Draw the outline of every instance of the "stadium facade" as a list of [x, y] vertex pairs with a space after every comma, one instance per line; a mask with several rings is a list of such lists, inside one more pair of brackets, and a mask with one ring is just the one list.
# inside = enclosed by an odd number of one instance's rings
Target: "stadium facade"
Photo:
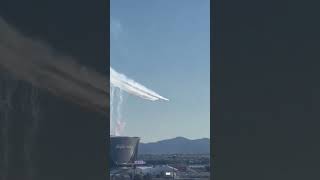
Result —
[[123, 166], [132, 165], [136, 159], [138, 154], [138, 148], [140, 140], [140, 138], [138, 137], [117, 136], [116, 136], [110, 136], [110, 163], [112, 169], [112, 167]]

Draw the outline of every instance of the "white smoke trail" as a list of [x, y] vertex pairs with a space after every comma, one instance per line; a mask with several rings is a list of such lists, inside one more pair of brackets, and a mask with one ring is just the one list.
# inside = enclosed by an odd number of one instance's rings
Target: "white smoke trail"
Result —
[[[144, 99], [153, 101], [160, 100], [164, 100], [168, 101], [168, 99], [161, 96], [155, 92], [147, 88], [131, 79], [127, 78], [125, 75], [121, 74], [116, 71], [110, 66], [110, 83], [111, 91], [113, 90], [115, 92], [111, 92], [110, 104], [110, 128], [110, 133], [116, 135], [121, 135], [125, 127], [125, 123], [122, 118], [122, 114], [123, 94], [123, 90], [129, 94], [137, 96]], [[117, 20], [111, 17], [110, 29], [110, 34], [113, 38], [113, 42], [119, 42], [120, 35], [122, 37], [123, 30], [122, 25], [119, 20]], [[121, 53], [121, 55], [126, 54], [127, 56], [127, 48], [121, 45], [120, 49], [125, 51]], [[116, 99], [117, 101], [117, 110], [115, 115], [114, 108]], [[126, 57], [129, 58], [129, 56]]]
[[110, 87], [110, 134], [114, 134], [113, 130], [114, 132], [114, 110], [113, 106], [114, 108], [114, 103], [115, 89], [111, 84]]
[[114, 86], [119, 88], [125, 91], [130, 94], [135, 95], [144, 99], [150, 100], [153, 101], [160, 100], [164, 100], [168, 101], [170, 100], [161, 96], [155, 92], [147, 88], [131, 79], [128, 78], [124, 75], [119, 73], [112, 68], [110, 66], [110, 83]]
[[[122, 133], [124, 129], [126, 124], [125, 123], [122, 119], [122, 114], [123, 94], [124, 96], [123, 91], [127, 92], [128, 93], [139, 97], [144, 99], [153, 101], [160, 100], [164, 100], [168, 101], [168, 99], [161, 96], [155, 92], [147, 88], [131, 79], [128, 78], [124, 75], [119, 73], [112, 68], [110, 66], [110, 86], [111, 90], [110, 99], [110, 114], [111, 112], [110, 119], [110, 133], [113, 135], [118, 136], [122, 135]], [[114, 114], [114, 106], [117, 105], [116, 114]], [[117, 100], [117, 104], [115, 104], [114, 100]]]
[[[125, 126], [125, 124], [122, 120], [122, 105], [124, 101], [124, 95], [122, 90], [116, 87], [110, 86], [110, 93], [111, 91], [110, 98], [110, 133], [113, 135], [118, 136], [122, 135], [123, 130]], [[116, 109], [114, 108], [115, 106], [116, 108]]]
[[123, 129], [124, 131], [125, 124], [126, 123], [122, 121], [122, 110], [123, 98], [123, 94], [124, 96], [122, 89], [118, 89], [118, 94], [119, 100], [117, 106], [117, 119], [115, 131], [115, 135], [118, 136], [122, 135]]
[[123, 101], [123, 96], [122, 89], [119, 89], [118, 93], [119, 99], [118, 105], [117, 106], [118, 120], [121, 120], [122, 118], [121, 110]]
[[115, 130], [115, 136], [121, 136], [125, 126], [125, 122], [123, 122], [119, 120], [117, 120], [116, 124], [117, 122]]

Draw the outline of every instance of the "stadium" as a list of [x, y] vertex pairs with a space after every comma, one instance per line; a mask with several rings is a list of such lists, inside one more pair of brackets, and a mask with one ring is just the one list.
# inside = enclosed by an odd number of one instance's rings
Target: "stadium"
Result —
[[133, 165], [135, 160], [136, 160], [138, 152], [138, 147], [140, 139], [139, 137], [116, 136], [110, 136], [110, 163], [110, 168], [114, 168], [122, 166], [129, 166]]

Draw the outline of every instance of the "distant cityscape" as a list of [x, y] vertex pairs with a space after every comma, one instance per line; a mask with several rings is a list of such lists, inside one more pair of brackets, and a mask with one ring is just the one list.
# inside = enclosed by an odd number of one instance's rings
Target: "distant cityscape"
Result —
[[[177, 137], [172, 139], [160, 141], [159, 142], [143, 144], [143, 143], [139, 145], [137, 156], [133, 159], [132, 163], [130, 163], [112, 167], [110, 171], [110, 180], [157, 180], [166, 179], [195, 180], [209, 180], [210, 178], [210, 141], [209, 139], [189, 140], [185, 138], [181, 137]], [[160, 153], [165, 151], [167, 145], [173, 146], [169, 151], [175, 150], [176, 152], [172, 153]], [[180, 154], [177, 150], [181, 151], [184, 147], [182, 145], [189, 148], [190, 151], [194, 151], [194, 153], [186, 153], [188, 150], [183, 150]], [[206, 151], [202, 148], [206, 148], [207, 153], [196, 153], [202, 151]], [[201, 148], [195, 148], [194, 146], [198, 146], [201, 141]], [[154, 148], [158, 148], [158, 151], [153, 151], [149, 152]], [[141, 154], [140, 146], [144, 148]], [[182, 147], [179, 149], [178, 146]]]

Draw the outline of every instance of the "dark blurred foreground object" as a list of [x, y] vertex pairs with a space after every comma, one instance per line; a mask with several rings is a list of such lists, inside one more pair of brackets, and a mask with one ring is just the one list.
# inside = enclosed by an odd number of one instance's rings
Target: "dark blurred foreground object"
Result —
[[107, 95], [109, 92], [109, 81], [107, 77], [93, 70], [78, 63], [71, 57], [61, 55], [44, 43], [24, 36], [6, 22], [0, 17], [0, 67], [12, 74], [16, 78], [27, 82], [38, 88], [44, 89], [53, 94], [69, 100], [91, 110], [105, 113], [109, 105]]

